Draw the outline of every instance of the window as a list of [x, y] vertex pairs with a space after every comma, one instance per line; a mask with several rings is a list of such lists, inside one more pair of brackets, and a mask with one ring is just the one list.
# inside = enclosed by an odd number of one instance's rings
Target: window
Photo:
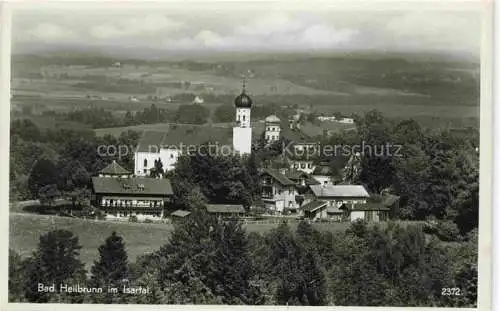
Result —
[[143, 165], [144, 163], [143, 167], [144, 165], [144, 168], [146, 168], [148, 164], [147, 159], [144, 159]]
[[299, 167], [299, 166], [296, 162], [294, 165], [295, 170], [296, 169], [300, 168]]
[[147, 169], [144, 169], [143, 172], [145, 174], [147, 174]]
[[173, 159], [174, 157], [174, 155], [172, 154], [170, 154], [170, 158]]
[[309, 170], [310, 169], [312, 168], [312, 164], [310, 162], [308, 165]]
[[270, 136], [268, 135], [266, 135], [266, 140], [270, 140]]
[[247, 116], [243, 115], [243, 121], [245, 121], [246, 117]]
[[301, 166], [302, 169], [305, 169], [306, 168], [306, 164], [304, 163], [302, 163]]

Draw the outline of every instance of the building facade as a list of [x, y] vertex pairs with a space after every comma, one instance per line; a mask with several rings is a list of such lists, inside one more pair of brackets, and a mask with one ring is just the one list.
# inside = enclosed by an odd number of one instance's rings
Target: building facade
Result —
[[115, 162], [114, 162], [100, 172], [98, 177], [92, 177], [92, 193], [91, 204], [95, 207], [105, 212], [107, 218], [127, 218], [134, 215], [138, 220], [147, 219], [160, 219], [164, 217], [165, 208], [171, 200], [173, 193], [169, 179], [162, 179], [139, 177], [135, 177]]
[[265, 139], [267, 143], [272, 143], [280, 140], [280, 133], [281, 131], [280, 120], [277, 116], [273, 115], [269, 116], [265, 119]]

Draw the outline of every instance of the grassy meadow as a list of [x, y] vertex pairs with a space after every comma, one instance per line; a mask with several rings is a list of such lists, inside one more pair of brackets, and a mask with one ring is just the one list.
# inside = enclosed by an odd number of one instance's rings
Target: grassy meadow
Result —
[[[98, 248], [114, 230], [124, 238], [130, 261], [134, 261], [139, 256], [157, 250], [167, 242], [174, 227], [173, 224], [141, 223], [102, 221], [25, 213], [16, 213], [11, 211], [9, 218], [9, 246], [22, 256], [29, 256], [37, 248], [40, 235], [44, 234], [51, 230], [62, 229], [71, 231], [79, 238], [79, 242], [83, 247], [80, 253], [81, 259], [89, 269], [98, 255]], [[250, 223], [245, 225], [247, 232], [265, 233], [277, 227], [277, 223]], [[343, 231], [349, 227], [350, 223], [314, 223], [313, 225], [316, 229], [324, 231]], [[298, 221], [290, 219], [289, 224], [292, 230], [296, 229]], [[404, 225], [416, 224], [419, 222], [399, 222]], [[383, 227], [387, 223], [382, 223]]]

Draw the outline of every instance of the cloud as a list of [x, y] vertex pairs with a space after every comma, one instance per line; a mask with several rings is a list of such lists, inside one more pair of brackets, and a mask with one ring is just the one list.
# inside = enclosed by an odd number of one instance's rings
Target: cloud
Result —
[[181, 29], [183, 23], [169, 19], [165, 16], [157, 14], [150, 14], [143, 17], [122, 18], [122, 20], [118, 20], [113, 24], [111, 23], [93, 26], [88, 33], [93, 37], [100, 39], [123, 37], [129, 37], [145, 35], [149, 35], [157, 33], [165, 34], [174, 31]]
[[26, 45], [36, 46], [36, 42], [45, 43], [57, 43], [109, 47], [128, 47], [148, 49], [211, 51], [215, 50], [256, 52], [261, 51], [299, 51], [349, 49], [420, 50], [431, 50], [435, 49], [479, 52], [480, 15], [476, 12], [394, 11], [327, 11], [319, 9], [306, 11], [268, 10], [260, 7], [251, 12], [241, 9], [235, 9], [231, 11], [164, 11], [158, 10], [110, 11], [98, 14], [94, 11], [68, 14], [62, 11], [15, 16], [13, 39]]
[[76, 34], [72, 31], [66, 28], [56, 24], [50, 23], [42, 23], [26, 31], [24, 35], [27, 40], [32, 40], [36, 41], [49, 42], [72, 39], [76, 37]]

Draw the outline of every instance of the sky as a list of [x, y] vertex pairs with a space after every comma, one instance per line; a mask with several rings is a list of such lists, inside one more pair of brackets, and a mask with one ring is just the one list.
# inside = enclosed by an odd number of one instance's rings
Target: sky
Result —
[[60, 47], [80, 49], [118, 50], [180, 52], [184, 51], [204, 53], [223, 52], [314, 52], [371, 50], [392, 51], [433, 51], [478, 55], [481, 35], [481, 15], [476, 6], [464, 6], [453, 2], [438, 7], [434, 6], [393, 7], [380, 5], [349, 7], [330, 6], [318, 2], [318, 5], [287, 7], [281, 4], [263, 2], [253, 3], [226, 4], [221, 2], [183, 5], [159, 5], [124, 6], [92, 4], [81, 5], [71, 4], [50, 7], [44, 6], [18, 6], [12, 12], [12, 45], [14, 54]]

